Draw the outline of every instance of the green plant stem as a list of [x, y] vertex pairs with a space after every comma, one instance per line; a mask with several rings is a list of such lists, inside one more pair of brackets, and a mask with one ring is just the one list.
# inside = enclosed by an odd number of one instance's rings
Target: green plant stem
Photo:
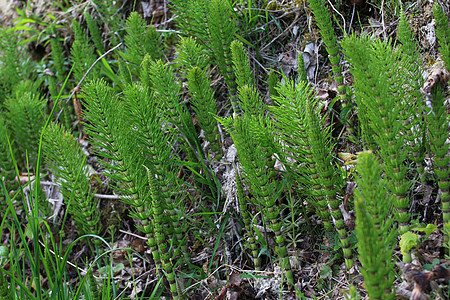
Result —
[[309, 99], [306, 104], [306, 120], [308, 125], [307, 129], [314, 161], [316, 165], [317, 173], [317, 182], [323, 191], [323, 195], [326, 196], [328, 203], [331, 209], [331, 214], [333, 217], [337, 232], [339, 236], [347, 268], [350, 269], [353, 264], [352, 252], [348, 238], [348, 234], [346, 229], [341, 211], [339, 207], [340, 202], [336, 196], [337, 193], [335, 183], [335, 172], [332, 167], [331, 160], [331, 147], [329, 137], [330, 129], [322, 128], [320, 121], [320, 117], [317, 112], [316, 100]]
[[[434, 171], [438, 180], [440, 191], [444, 229], [446, 236], [445, 240], [448, 244], [450, 235], [450, 196], [449, 192], [450, 180], [450, 158], [448, 155], [450, 144], [446, 143], [448, 136], [447, 132], [448, 124], [448, 115], [446, 112], [445, 98], [440, 84], [437, 84], [432, 91], [433, 103], [432, 102], [433, 107], [427, 116], [428, 126], [428, 133], [431, 149], [434, 154]], [[448, 254], [450, 254], [450, 248], [448, 248]]]
[[393, 292], [394, 268], [394, 264], [392, 257], [396, 234], [395, 229], [392, 229], [393, 221], [390, 210], [390, 200], [386, 192], [385, 183], [381, 176], [381, 168], [375, 156], [369, 152], [364, 152], [358, 156], [358, 163], [357, 167], [360, 178], [357, 178], [359, 190], [355, 191], [356, 198], [355, 202], [356, 218], [356, 232], [358, 239], [359, 260], [361, 261], [362, 267], [361, 271], [365, 280], [364, 284], [369, 294], [370, 299], [392, 299], [396, 296]]
[[235, 176], [237, 191], [237, 195], [239, 203], [240, 210], [246, 231], [246, 235], [248, 243], [249, 248], [250, 248], [253, 259], [255, 270], [260, 271], [261, 269], [261, 261], [258, 255], [256, 240], [254, 236], [252, 228], [250, 215], [247, 204], [248, 200], [244, 193], [241, 180], [236, 167], [235, 168], [235, 172], [236, 172]]
[[148, 174], [148, 178], [152, 200], [151, 209], [152, 207], [155, 229], [155, 233], [159, 251], [160, 255], [161, 263], [164, 270], [165, 275], [169, 283], [172, 296], [174, 300], [180, 299], [179, 298], [178, 288], [176, 282], [176, 275], [174, 271], [174, 267], [172, 261], [172, 252], [170, 249], [167, 237], [165, 232], [170, 232], [170, 229], [166, 227], [168, 226], [167, 219], [163, 217], [164, 213], [163, 207], [167, 204], [161, 201], [163, 197], [159, 191], [160, 187], [156, 182], [153, 172], [147, 169]]
[[[329, 13], [324, 0], [310, 0], [309, 4], [314, 14], [318, 26], [330, 60], [335, 80], [337, 84], [337, 88], [343, 109], [349, 106], [350, 102], [347, 92], [347, 87], [344, 83], [344, 79], [342, 73], [342, 66], [340, 62], [340, 50], [337, 41], [337, 37], [334, 31], [332, 21], [332, 17]], [[350, 125], [346, 124], [347, 129], [351, 132], [354, 132]], [[300, 76], [304, 78], [305, 74], [299, 70]]]

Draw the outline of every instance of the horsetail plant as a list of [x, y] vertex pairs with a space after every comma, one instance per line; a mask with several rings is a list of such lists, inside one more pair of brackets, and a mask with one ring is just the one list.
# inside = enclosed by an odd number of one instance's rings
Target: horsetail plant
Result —
[[251, 189], [251, 193], [255, 197], [253, 202], [262, 206], [264, 221], [269, 223], [268, 226], [275, 232], [275, 240], [277, 244], [276, 252], [280, 260], [280, 266], [285, 272], [288, 283], [295, 289], [293, 274], [287, 251], [285, 240], [282, 234], [281, 229], [282, 224], [279, 219], [280, 210], [276, 202], [280, 195], [282, 187], [276, 177], [278, 171], [274, 169], [275, 160], [271, 157], [275, 154], [276, 145], [274, 137], [272, 133], [273, 126], [267, 116], [256, 116], [245, 113], [241, 116], [235, 116], [234, 118], [220, 119], [220, 121], [230, 133], [237, 149], [243, 174], [243, 175]]
[[121, 116], [125, 116], [123, 104], [119, 101], [112, 88], [108, 87], [106, 83], [102, 80], [97, 80], [88, 84], [84, 89], [85, 93], [84, 103], [86, 108], [85, 114], [85, 118], [88, 123], [85, 124], [86, 133], [90, 136], [92, 143], [96, 150], [97, 155], [104, 158], [101, 162], [105, 168], [109, 170], [108, 176], [112, 179], [118, 181], [113, 188], [120, 193], [122, 201], [130, 206], [133, 211], [130, 215], [140, 221], [139, 230], [147, 236], [148, 240], [148, 244], [153, 256], [155, 262], [158, 266], [160, 260], [155, 241], [153, 237], [153, 222], [147, 209], [149, 198], [149, 189], [146, 180], [146, 173], [142, 166], [145, 162], [143, 157], [140, 152], [138, 144], [129, 123], [122, 119]]
[[147, 167], [148, 176], [148, 180], [152, 197], [151, 207], [154, 220], [154, 230], [161, 262], [164, 273], [169, 283], [172, 297], [174, 300], [178, 300], [179, 296], [174, 269], [173, 261], [176, 261], [176, 256], [172, 258], [172, 251], [170, 251], [170, 244], [166, 233], [171, 231], [167, 227], [168, 224], [165, 219], [164, 214], [164, 203], [160, 203], [160, 199], [165, 197], [160, 194], [158, 190], [162, 187], [155, 181], [159, 179], [158, 178], [154, 171], [150, 171]]
[[[444, 224], [443, 232], [447, 235], [445, 239], [445, 245], [448, 251], [448, 255], [450, 255], [450, 207], [449, 184], [449, 169], [450, 159], [448, 155], [449, 144], [446, 144], [447, 136], [446, 134], [448, 126], [448, 115], [446, 112], [445, 98], [443, 94], [443, 87], [439, 83], [434, 87], [432, 97], [433, 101], [432, 106], [432, 110], [428, 113], [427, 118], [429, 126], [429, 130], [428, 134], [431, 146], [431, 149], [435, 156], [434, 161], [436, 174], [441, 194], [442, 211]], [[434, 16], [436, 20], [436, 33], [440, 46], [441, 57], [445, 64], [446, 69], [450, 72], [450, 27], [448, 18], [443, 13], [443, 11], [436, 2], [433, 8]]]
[[407, 19], [403, 11], [401, 11], [400, 20], [398, 28], [397, 39], [401, 43], [399, 51], [402, 53], [400, 66], [403, 71], [403, 76], [406, 76], [408, 84], [402, 87], [408, 90], [404, 95], [404, 101], [408, 101], [407, 109], [401, 111], [404, 127], [403, 131], [405, 140], [405, 147], [409, 152], [409, 157], [416, 165], [420, 180], [425, 180], [424, 171], [424, 160], [426, 151], [425, 146], [426, 122], [423, 122], [423, 111], [421, 101], [417, 101], [422, 97], [420, 90], [423, 85], [422, 72], [420, 68], [419, 52], [412, 32]]
[[[362, 122], [366, 122], [365, 135], [370, 147], [377, 146], [377, 153], [383, 161], [383, 169], [386, 173], [389, 189], [396, 196], [393, 202], [396, 217], [399, 223], [399, 233], [403, 234], [408, 230], [410, 217], [409, 212], [409, 199], [407, 193], [411, 182], [405, 179], [407, 169], [404, 162], [408, 155], [408, 151], [404, 145], [404, 141], [401, 136], [405, 129], [405, 121], [401, 118], [403, 110], [407, 110], [410, 98], [404, 88], [407, 78], [403, 72], [399, 72], [402, 68], [401, 51], [394, 51], [390, 41], [383, 41], [377, 40], [369, 42], [368, 38], [359, 38], [355, 36], [350, 36], [341, 43], [345, 54], [352, 65], [351, 70], [355, 78], [354, 85], [356, 96], [355, 100], [358, 107], [358, 116]], [[410, 260], [405, 255], [404, 260]]]
[[[347, 114], [351, 104], [348, 98], [346, 85], [344, 83], [344, 79], [342, 73], [342, 66], [340, 62], [340, 50], [337, 41], [337, 37], [333, 28], [332, 22], [332, 18], [327, 8], [324, 0], [310, 0], [309, 3], [320, 31], [329, 58], [332, 65], [332, 69], [337, 86], [337, 88], [342, 105], [345, 114]], [[302, 72], [305, 67], [301, 67], [300, 76], [304, 78], [306, 74]], [[352, 130], [348, 125], [348, 129]], [[303, 60], [302, 56], [301, 60]]]
[[[140, 155], [147, 158], [143, 163], [147, 173], [147, 179], [150, 193], [146, 207], [150, 210], [154, 228], [154, 236], [151, 241], [157, 249], [161, 265], [168, 280], [173, 298], [178, 299], [178, 291], [176, 282], [175, 268], [183, 253], [185, 261], [190, 261], [183, 232], [185, 228], [182, 221], [184, 210], [180, 197], [177, 179], [178, 168], [172, 155], [169, 143], [173, 141], [175, 132], [171, 131], [167, 133], [162, 130], [166, 121], [161, 115], [162, 110], [150, 86], [139, 84], [127, 87], [125, 94], [128, 111], [132, 112], [131, 125], [135, 130], [134, 135], [141, 149]], [[150, 58], [146, 57], [141, 67], [148, 68], [142, 73], [151, 72], [151, 66], [145, 62]], [[144, 78], [150, 76], [142, 74]]]
[[[182, 149], [186, 151], [189, 162], [195, 162], [194, 170], [196, 174], [199, 170], [199, 163], [205, 160], [205, 156], [202, 151], [198, 137], [190, 114], [187, 109], [186, 105], [180, 101], [180, 97], [181, 85], [177, 79], [174, 72], [167, 63], [158, 60], [149, 62], [149, 70], [146, 76], [150, 80], [149, 84], [154, 94], [154, 98], [159, 108], [163, 119], [167, 122], [171, 123], [173, 127], [167, 129], [175, 132], [177, 141], [182, 143]], [[202, 168], [206, 168], [205, 164], [201, 164]], [[212, 99], [209, 99], [211, 105], [213, 104]], [[202, 180], [197, 178], [196, 183]], [[207, 169], [205, 172], [209, 174]]]
[[279, 78], [277, 72], [274, 70], [270, 70], [268, 75], [267, 82], [269, 93], [270, 97], [273, 98], [278, 96], [279, 95], [276, 88], [279, 82]]
[[232, 106], [236, 113], [238, 109], [236, 102], [236, 82], [232, 59], [231, 44], [234, 39], [237, 28], [231, 11], [231, 5], [228, 1], [214, 0], [210, 1], [202, 0], [195, 0], [183, 1], [177, 0], [172, 2], [173, 6], [179, 15], [179, 26], [187, 35], [195, 37], [207, 47], [214, 64], [218, 66], [220, 74], [224, 77], [225, 83], [230, 93]]
[[338, 177], [333, 167], [331, 154], [333, 147], [331, 143], [331, 126], [325, 128], [324, 123], [326, 116], [319, 116], [319, 108], [317, 100], [310, 96], [306, 100], [306, 125], [312, 155], [313, 153], [313, 162], [314, 166], [312, 172], [316, 172], [317, 183], [316, 184], [317, 194], [323, 193], [326, 198], [328, 206], [329, 206], [340, 241], [344, 256], [347, 268], [349, 269], [353, 266], [352, 252], [348, 238], [348, 234], [346, 230], [342, 213], [339, 207], [340, 202], [337, 196], [336, 178]]
[[[99, 223], [100, 215], [97, 208], [98, 202], [93, 197], [93, 191], [91, 191], [91, 181], [88, 167], [86, 164], [86, 158], [77, 142], [73, 136], [62, 129], [59, 124], [46, 127], [43, 138], [43, 147], [47, 164], [54, 175], [60, 178], [60, 183], [64, 199], [75, 222], [78, 231], [80, 235], [89, 234], [97, 234], [101, 231], [101, 227]], [[96, 239], [93, 241], [100, 241]]]
[[153, 26], [147, 26], [145, 20], [136, 12], [131, 13], [126, 22], [126, 31], [127, 33], [124, 38], [124, 42], [126, 47], [125, 51], [121, 53], [122, 58], [131, 63], [131, 73], [136, 76], [139, 75], [139, 67], [145, 56], [145, 55], [149, 55], [153, 60], [162, 59], [163, 57], [162, 47], [159, 35]]
[[440, 45], [439, 50], [441, 54], [442, 59], [445, 63], [445, 66], [448, 71], [450, 71], [450, 27], [448, 18], [444, 14], [442, 9], [437, 2], [433, 7], [433, 14], [436, 21], [436, 36], [438, 39]]
[[[130, 125], [137, 129], [133, 134], [141, 150], [140, 155], [146, 158], [142, 163], [146, 168], [147, 178], [151, 173], [155, 178], [151, 182], [147, 182], [154, 191], [149, 195], [148, 204], [149, 209], [153, 210], [153, 206], [157, 205], [165, 211], [164, 218], [164, 222], [165, 232], [173, 242], [174, 252], [173, 257], [180, 258], [181, 252], [188, 259], [186, 245], [183, 233], [185, 229], [181, 221], [184, 215], [184, 211], [179, 192], [179, 185], [177, 181], [177, 175], [179, 168], [175, 163], [175, 159], [172, 155], [170, 143], [174, 141], [174, 133], [162, 131], [166, 119], [159, 117], [161, 114], [161, 109], [155, 100], [154, 95], [146, 85], [136, 84], [133, 86], [129, 86], [125, 91], [125, 96], [127, 101], [126, 109], [134, 113]], [[151, 213], [152, 219], [156, 217]]]
[[36, 83], [26, 80], [15, 86], [13, 93], [6, 99], [5, 104], [6, 111], [5, 114], [10, 128], [12, 128], [12, 135], [18, 150], [18, 155], [17, 159], [19, 166], [23, 169], [27, 169], [27, 160], [29, 163], [29, 167], [34, 170], [36, 168], [38, 152], [38, 148], [41, 131], [45, 123], [45, 109], [47, 101], [37, 90]]
[[84, 15], [88, 29], [89, 29], [89, 33], [97, 51], [101, 54], [105, 53], [105, 49], [103, 43], [100, 30], [99, 31], [98, 25], [94, 18], [93, 18], [91, 13], [87, 11], [85, 11]]
[[450, 196], [449, 192], [450, 180], [450, 157], [448, 154], [450, 144], [446, 143], [448, 136], [449, 117], [446, 111], [447, 107], [441, 85], [438, 83], [433, 89], [432, 93], [433, 103], [432, 110], [428, 113], [426, 117], [428, 125], [428, 135], [431, 150], [434, 155], [434, 172], [437, 178], [440, 191], [443, 221], [443, 231], [446, 235], [445, 242], [448, 253], [446, 254], [450, 255], [450, 247], [449, 243], [450, 237]]
[[[52, 26], [51, 31], [52, 29], [52, 34], [56, 35], [50, 40], [52, 53], [51, 51], [51, 57], [54, 63], [55, 73], [55, 75], [60, 83], [63, 83], [65, 79], [67, 67], [64, 65], [65, 55], [61, 41], [55, 26]], [[53, 95], [56, 99], [57, 94]]]
[[[65, 80], [67, 68], [64, 64], [65, 60], [65, 56], [64, 49], [55, 26], [52, 26], [51, 29], [54, 36], [50, 41], [51, 45], [51, 57], [54, 63], [54, 74], [49, 74], [48, 78], [49, 88], [49, 92], [52, 99], [57, 99], [59, 92], [59, 87]], [[70, 109], [69, 104], [62, 101], [58, 101], [59, 110], [62, 110], [62, 115], [63, 123], [66, 129], [71, 129], [71, 122]]]
[[231, 44], [234, 39], [235, 33], [237, 29], [233, 19], [230, 4], [228, 1], [216, 0], [212, 0], [209, 4], [209, 13], [207, 17], [208, 28], [209, 30], [209, 39], [208, 43], [213, 54], [214, 62], [219, 68], [220, 73], [224, 76], [225, 82], [229, 90], [231, 97], [231, 102], [234, 112], [237, 113], [238, 109], [236, 102], [236, 84], [235, 73], [233, 72], [233, 68], [231, 48]]
[[236, 166], [235, 167], [235, 176], [237, 192], [237, 196], [239, 203], [240, 212], [242, 216], [242, 220], [243, 220], [246, 231], [247, 243], [250, 249], [253, 260], [254, 266], [257, 271], [261, 271], [261, 261], [258, 254], [257, 245], [256, 240], [253, 233], [251, 221], [251, 217], [250, 213], [248, 209], [248, 205], [249, 199], [244, 193], [241, 179]]
[[180, 104], [180, 95], [181, 86], [175, 76], [175, 74], [168, 64], [160, 60], [152, 61], [149, 57], [150, 64], [148, 74], [150, 82], [148, 83], [154, 93], [155, 100], [161, 110], [164, 119], [174, 125], [181, 127], [181, 120], [180, 116], [185, 115], [187, 112], [184, 105]]
[[364, 152], [358, 155], [357, 169], [359, 176], [356, 180], [359, 188], [355, 191], [356, 231], [358, 242], [359, 259], [362, 264], [361, 271], [364, 277], [364, 285], [369, 295], [370, 299], [395, 299], [395, 294], [393, 291], [393, 282], [395, 277], [394, 270], [395, 262], [392, 260], [393, 250], [396, 244], [396, 230], [392, 228], [394, 221], [391, 215], [391, 201], [392, 196], [386, 188], [386, 183], [382, 176], [381, 167], [375, 155], [369, 152]]
[[253, 75], [253, 73], [250, 68], [248, 56], [243, 46], [242, 42], [235, 40], [232, 41], [230, 46], [231, 48], [232, 58], [236, 80], [236, 84], [239, 89], [245, 85], [252, 86], [255, 86]]
[[281, 146], [280, 159], [285, 167], [289, 177], [294, 180], [294, 187], [298, 195], [304, 195], [306, 199], [315, 209], [318, 216], [322, 219], [324, 227], [328, 231], [334, 231], [333, 227], [330, 221], [331, 217], [326, 198], [319, 183], [319, 177], [314, 160], [314, 154], [311, 149], [308, 136], [305, 106], [308, 97], [311, 97], [311, 91], [308, 90], [306, 81], [301, 81], [296, 85], [293, 80], [287, 79], [284, 84], [279, 84], [276, 88], [278, 96], [273, 96], [274, 105], [269, 107], [269, 111], [276, 120], [275, 125], [277, 133], [280, 137], [282, 144]]
[[[11, 138], [4, 116], [0, 113], [0, 177], [3, 178], [7, 191], [10, 192], [17, 191], [18, 185], [15, 180], [16, 176], [15, 171], [13, 160], [10, 149], [10, 143], [15, 142]], [[6, 211], [8, 204], [4, 195], [3, 190], [0, 196], [0, 207], [2, 210], [2, 212]], [[11, 149], [15, 150], [15, 145], [11, 144]], [[3, 215], [0, 216], [3, 217]]]
[[194, 37], [206, 43], [209, 39], [209, 30], [208, 23], [204, 21], [208, 19], [209, 7], [210, 0], [174, 0], [169, 3], [176, 12], [176, 18], [180, 31], [184, 33], [187, 36]]
[[[74, 32], [75, 39], [72, 45], [71, 52], [71, 59], [73, 66], [73, 73], [76, 80], [78, 83], [83, 78], [87, 71], [95, 61], [96, 57], [94, 54], [94, 48], [90, 45], [88, 40], [86, 31], [83, 29], [78, 21], [74, 21], [72, 24], [72, 28]], [[99, 68], [97, 64], [90, 73], [86, 77], [87, 80], [92, 80], [99, 76]]]
[[31, 67], [29, 55], [25, 52], [26, 48], [25, 46], [20, 44], [20, 40], [19, 35], [12, 31], [2, 27], [0, 30], [0, 104], [4, 104], [4, 99], [11, 93], [14, 87], [31, 75]]
[[205, 131], [205, 139], [209, 142], [211, 151], [215, 154], [215, 158], [219, 161], [222, 156], [222, 149], [220, 145], [220, 138], [216, 121], [214, 117], [217, 113], [216, 101], [214, 97], [214, 92], [210, 86], [210, 82], [207, 78], [206, 72], [198, 67], [194, 67], [189, 72], [187, 76], [188, 84], [188, 88], [192, 96], [191, 101], [201, 128]]
[[186, 75], [192, 68], [196, 67], [202, 70], [206, 70], [210, 62], [210, 58], [207, 49], [192, 37], [181, 37], [179, 42], [176, 47], [177, 55], [176, 61], [180, 66], [182, 75]]

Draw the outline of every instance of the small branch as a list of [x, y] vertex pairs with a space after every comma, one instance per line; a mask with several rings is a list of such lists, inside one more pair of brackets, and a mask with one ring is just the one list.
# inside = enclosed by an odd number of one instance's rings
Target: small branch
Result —
[[99, 194], [94, 194], [93, 197], [101, 199], [112, 199], [110, 200], [120, 199], [120, 196], [115, 194], [111, 195]]
[[119, 229], [119, 232], [123, 233], [127, 235], [133, 236], [140, 239], [145, 240], [149, 239], [147, 237], [143, 237], [133, 233]]

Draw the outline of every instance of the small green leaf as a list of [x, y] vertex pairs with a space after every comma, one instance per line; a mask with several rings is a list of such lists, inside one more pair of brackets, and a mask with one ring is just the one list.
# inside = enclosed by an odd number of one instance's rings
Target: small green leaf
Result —
[[332, 277], [332, 270], [330, 266], [329, 265], [325, 265], [320, 268], [320, 278], [324, 279], [329, 278], [331, 279]]
[[[30, 239], [33, 239], [33, 229], [32, 231], [31, 223], [28, 223], [26, 226], [25, 231], [25, 233], [24, 231], [26, 237]], [[39, 225], [40, 225], [45, 221], [41, 218], [37, 219], [39, 220]]]
[[0, 248], [0, 259], [7, 258], [9, 255], [9, 248], [3, 245], [1, 245]]
[[109, 273], [110, 267], [108, 266], [104, 266], [102, 268], [101, 266], [98, 270], [98, 273], [101, 274], [108, 275]]
[[401, 235], [400, 242], [400, 247], [402, 254], [405, 254], [415, 246], [418, 240], [418, 235], [413, 233], [410, 231], [407, 232]]
[[113, 270], [114, 273], [118, 272], [124, 269], [124, 264], [122, 263], [120, 263], [116, 265]]
[[263, 246], [258, 254], [258, 257], [261, 257], [261, 255], [266, 254], [267, 254], [267, 252], [268, 248]]
[[412, 230], [422, 232], [426, 232], [424, 233], [428, 236], [427, 237], [433, 232], [437, 229], [437, 226], [433, 224], [427, 224], [427, 226], [425, 227], [417, 227], [410, 229]]

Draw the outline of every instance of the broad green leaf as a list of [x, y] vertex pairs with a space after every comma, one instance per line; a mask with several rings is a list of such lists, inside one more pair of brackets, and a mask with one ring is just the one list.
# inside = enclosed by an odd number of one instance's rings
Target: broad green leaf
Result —
[[400, 247], [402, 254], [405, 254], [415, 246], [418, 240], [418, 235], [413, 233], [410, 231], [407, 232], [401, 235], [400, 242]]
[[437, 229], [437, 226], [433, 224], [427, 224], [427, 226], [425, 227], [417, 227], [410, 229], [412, 230], [422, 232], [426, 232], [424, 233], [428, 236], [427, 237], [433, 232]]

